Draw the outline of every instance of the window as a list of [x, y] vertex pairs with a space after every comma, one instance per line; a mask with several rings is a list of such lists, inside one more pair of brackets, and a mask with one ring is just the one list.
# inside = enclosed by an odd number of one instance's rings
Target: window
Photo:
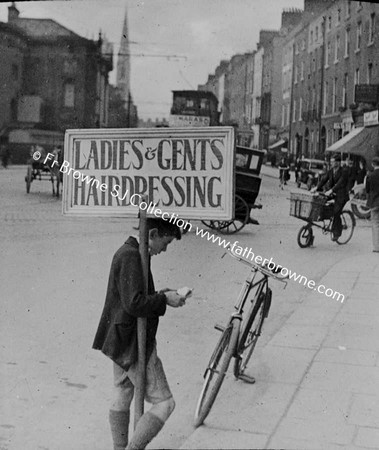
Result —
[[319, 32], [318, 26], [316, 26], [315, 31], [315, 40], [317, 43], [318, 39], [318, 30]]
[[360, 80], [360, 70], [358, 67], [355, 71], [354, 78], [354, 85], [355, 85], [359, 84]]
[[350, 17], [351, 11], [351, 1], [349, 0], [346, 3], [346, 18]]
[[299, 102], [299, 113], [298, 118], [299, 116], [299, 121], [303, 120], [302, 119], [302, 106], [303, 100], [302, 102], [302, 97], [300, 97]]
[[301, 66], [300, 75], [302, 82], [304, 79], [304, 61], [301, 61]]
[[372, 77], [373, 73], [373, 64], [371, 63], [368, 64], [367, 79], [367, 84], [371, 84], [373, 79]]
[[327, 105], [328, 107], [329, 84], [330, 83], [326, 82], [324, 84], [324, 94], [323, 109], [323, 113], [324, 115], [327, 114], [327, 109], [328, 111]]
[[305, 39], [302, 39], [302, 43], [301, 48], [304, 52], [305, 49]]
[[347, 98], [348, 80], [348, 73], [345, 73], [344, 76], [343, 83], [342, 100], [342, 106], [346, 108], [347, 106]]
[[299, 46], [298, 42], [296, 42], [295, 47], [295, 54], [298, 55], [299, 53]]
[[340, 24], [341, 20], [341, 11], [340, 7], [337, 11], [337, 24]]
[[294, 83], [297, 84], [298, 80], [298, 66], [296, 65], [294, 69]]
[[335, 45], [335, 53], [334, 62], [338, 62], [339, 58], [340, 44], [340, 36], [338, 35], [336, 36]]
[[296, 109], [297, 103], [296, 105], [296, 100], [294, 100], [293, 105], [293, 122], [296, 122], [296, 116], [297, 112]]
[[73, 84], [71, 83], [66, 83], [64, 89], [64, 106], [67, 107], [74, 107], [75, 92], [75, 88]]
[[332, 111], [333, 113], [336, 112], [337, 96], [337, 78], [334, 78], [333, 81], [333, 85], [332, 102]]
[[369, 35], [368, 44], [372, 44], [374, 42], [375, 28], [375, 13], [373, 13], [370, 15], [369, 24]]
[[362, 31], [362, 22], [358, 22], [357, 26], [356, 43], [356, 51], [359, 51], [361, 47]]
[[193, 99], [186, 99], [186, 107], [188, 108], [192, 108], [194, 107], [194, 103]]
[[331, 50], [331, 44], [330, 40], [327, 44], [327, 50], [325, 56], [325, 67], [328, 67], [329, 65], [330, 56]]
[[332, 27], [332, 18], [330, 15], [328, 18], [328, 31], [330, 31]]
[[349, 57], [350, 47], [350, 30], [348, 29], [346, 29], [345, 36], [345, 55], [344, 53], [345, 58]]
[[310, 43], [312, 46], [313, 42], [313, 30], [311, 30], [310, 35]]
[[209, 100], [207, 99], [201, 99], [200, 102], [200, 109], [205, 110], [209, 110], [210, 108]]

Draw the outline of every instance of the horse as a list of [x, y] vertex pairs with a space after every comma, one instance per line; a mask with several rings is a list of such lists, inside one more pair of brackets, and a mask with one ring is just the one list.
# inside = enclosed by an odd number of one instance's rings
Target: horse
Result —
[[[63, 149], [59, 146], [53, 149], [51, 153], [55, 158], [49, 159], [45, 163], [49, 170], [51, 175], [52, 187], [53, 193], [52, 195], [58, 198], [60, 197], [60, 184], [63, 183], [63, 174], [60, 170], [64, 160], [63, 155]], [[55, 180], [55, 185], [53, 184]]]

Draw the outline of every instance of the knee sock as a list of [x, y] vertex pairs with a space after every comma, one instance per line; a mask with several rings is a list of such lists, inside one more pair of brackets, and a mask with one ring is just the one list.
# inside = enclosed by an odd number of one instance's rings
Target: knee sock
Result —
[[135, 450], [144, 449], [147, 445], [159, 432], [162, 428], [164, 424], [162, 420], [150, 412], [146, 412], [140, 419], [138, 422], [132, 438], [127, 448], [127, 449], [131, 450]]
[[114, 450], [125, 450], [128, 443], [129, 419], [130, 415], [129, 411], [121, 411], [109, 410], [109, 419], [112, 436], [113, 440]]

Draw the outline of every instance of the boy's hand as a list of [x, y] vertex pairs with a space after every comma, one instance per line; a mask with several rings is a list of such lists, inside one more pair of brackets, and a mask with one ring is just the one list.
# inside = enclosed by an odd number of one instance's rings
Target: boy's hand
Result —
[[167, 299], [167, 305], [171, 306], [172, 307], [180, 307], [184, 305], [186, 300], [185, 297], [181, 296], [176, 293], [176, 291], [168, 291], [164, 293]]

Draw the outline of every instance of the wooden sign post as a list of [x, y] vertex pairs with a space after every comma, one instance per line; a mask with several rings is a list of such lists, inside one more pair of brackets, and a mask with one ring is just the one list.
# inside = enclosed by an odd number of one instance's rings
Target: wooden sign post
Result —
[[[140, 249], [144, 280], [144, 293], [148, 294], [149, 259], [147, 217], [156, 217], [181, 226], [182, 219], [217, 220], [231, 220], [234, 212], [234, 173], [235, 156], [234, 131], [232, 127], [198, 127], [196, 128], [112, 129], [83, 129], [66, 131], [64, 154], [66, 159], [60, 168], [64, 178], [63, 195], [63, 213], [70, 216], [103, 217], [137, 217], [140, 213]], [[136, 388], [135, 409], [135, 426], [143, 413], [144, 409], [145, 374], [146, 368], [146, 319], [138, 318], [138, 384]]]
[[[144, 412], [145, 383], [146, 385], [146, 325], [147, 321], [146, 318], [138, 318], [137, 323], [138, 351], [138, 372], [137, 383], [135, 393], [134, 429]], [[143, 295], [147, 295], [148, 291], [149, 261], [149, 256], [147, 218], [146, 210], [140, 210], [139, 229], [139, 249], [141, 257], [144, 283]], [[146, 196], [142, 201], [147, 201]]]

